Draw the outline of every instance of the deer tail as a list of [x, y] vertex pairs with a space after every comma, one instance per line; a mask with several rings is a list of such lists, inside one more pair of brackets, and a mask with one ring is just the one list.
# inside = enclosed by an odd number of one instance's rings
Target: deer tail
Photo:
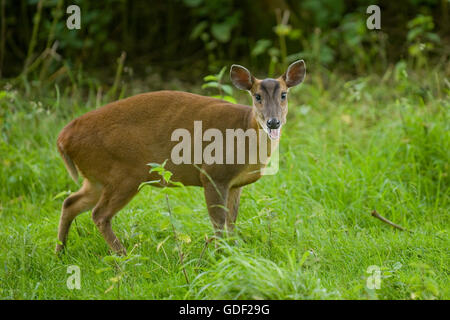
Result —
[[78, 182], [78, 171], [73, 161], [67, 153], [66, 153], [62, 144], [59, 140], [57, 144], [57, 145], [59, 153], [60, 153], [67, 169], [72, 179], [76, 182]]

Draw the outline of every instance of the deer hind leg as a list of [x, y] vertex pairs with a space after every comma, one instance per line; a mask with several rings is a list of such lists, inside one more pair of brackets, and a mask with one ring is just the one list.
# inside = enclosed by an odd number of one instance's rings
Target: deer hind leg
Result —
[[238, 187], [236, 188], [232, 188], [229, 190], [227, 202], [227, 210], [228, 208], [226, 223], [228, 231], [233, 231], [234, 229], [237, 216], [239, 208], [241, 191], [242, 191], [242, 187]]
[[99, 201], [92, 212], [92, 218], [98, 229], [109, 246], [116, 254], [122, 255], [126, 255], [126, 250], [113, 231], [111, 225], [111, 221], [114, 215], [129, 202], [138, 190], [138, 186], [133, 183], [127, 183], [124, 181], [114, 186], [109, 187], [104, 189]]
[[101, 190], [101, 186], [93, 183], [86, 179], [85, 179], [80, 190], [72, 194], [64, 200], [58, 230], [58, 238], [59, 242], [56, 246], [56, 252], [60, 252], [65, 246], [68, 234], [71, 224], [75, 217], [84, 212], [93, 208], [100, 198]]
[[216, 236], [221, 237], [226, 223], [228, 210], [226, 206], [227, 205], [228, 193], [229, 191], [228, 187], [218, 185], [208, 181], [204, 183], [205, 198], [210, 218], [215, 230]]

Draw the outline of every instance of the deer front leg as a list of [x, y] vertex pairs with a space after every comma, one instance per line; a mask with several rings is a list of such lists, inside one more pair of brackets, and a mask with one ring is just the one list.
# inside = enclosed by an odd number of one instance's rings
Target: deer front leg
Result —
[[229, 190], [228, 186], [225, 186], [208, 181], [204, 183], [205, 197], [206, 202], [210, 218], [214, 227], [215, 231], [217, 237], [222, 237], [224, 228], [227, 220], [227, 202]]
[[232, 188], [229, 190], [227, 202], [227, 210], [228, 208], [226, 223], [228, 232], [229, 231], [233, 231], [234, 229], [237, 216], [239, 208], [241, 191], [242, 191], [242, 187], [238, 187], [236, 188]]

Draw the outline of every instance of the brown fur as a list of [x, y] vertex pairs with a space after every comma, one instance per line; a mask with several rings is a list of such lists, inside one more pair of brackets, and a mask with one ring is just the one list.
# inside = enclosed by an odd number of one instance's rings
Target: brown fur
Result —
[[[202, 186], [205, 190], [205, 197], [212, 222], [219, 236], [225, 227], [232, 230], [236, 220], [242, 186], [257, 181], [261, 175], [262, 165], [203, 164], [196, 166], [188, 164], [175, 165], [171, 160], [171, 150], [179, 141], [171, 141], [171, 134], [176, 129], [185, 128], [193, 135], [194, 121], [202, 120], [203, 132], [209, 128], [216, 128], [225, 133], [226, 129], [258, 129], [260, 125], [258, 121], [259, 110], [255, 107], [229, 103], [221, 100], [184, 92], [168, 91], [161, 91], [142, 94], [114, 102], [87, 113], [69, 123], [59, 134], [57, 142], [58, 149], [72, 178], [77, 181], [78, 171], [84, 178], [83, 185], [79, 191], [69, 196], [64, 202], [59, 226], [57, 252], [64, 247], [71, 222], [81, 212], [93, 209], [92, 218], [111, 249], [118, 253], [125, 254], [125, 249], [111, 229], [111, 218], [131, 200], [138, 191], [140, 183], [161, 178], [157, 173], [150, 174], [148, 163], [162, 163], [168, 159], [165, 168], [173, 173], [172, 180], [179, 181], [188, 186]], [[281, 90], [287, 87], [283, 78], [277, 79]], [[258, 90], [259, 86], [253, 86], [251, 90]]]

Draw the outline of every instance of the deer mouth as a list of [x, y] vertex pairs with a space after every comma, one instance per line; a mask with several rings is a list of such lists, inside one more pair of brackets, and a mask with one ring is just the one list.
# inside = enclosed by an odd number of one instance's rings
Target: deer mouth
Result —
[[267, 126], [267, 124], [260, 120], [258, 120], [259, 124], [260, 124], [260, 128], [262, 128], [264, 132], [268, 135], [271, 140], [277, 140], [280, 138], [281, 134], [282, 123], [277, 129], [272, 129]]
[[279, 128], [275, 129], [273, 129], [267, 128], [267, 132], [269, 136], [270, 139], [274, 140], [278, 140], [280, 138], [281, 134], [281, 126]]

